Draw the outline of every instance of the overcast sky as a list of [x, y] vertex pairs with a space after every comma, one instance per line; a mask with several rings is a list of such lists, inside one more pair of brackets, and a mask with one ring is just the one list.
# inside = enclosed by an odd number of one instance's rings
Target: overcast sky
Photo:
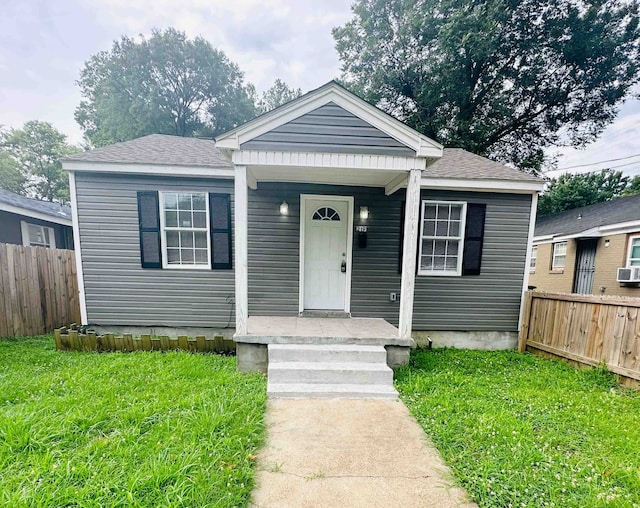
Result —
[[[278, 77], [306, 92], [340, 75], [340, 67], [330, 28], [346, 23], [350, 16], [350, 0], [10, 0], [0, 0], [2, 16], [0, 20], [0, 126], [19, 127], [26, 121], [34, 119], [50, 121], [76, 144], [82, 140], [82, 133], [72, 117], [80, 98], [76, 81], [84, 62], [97, 51], [110, 49], [113, 40], [123, 35], [149, 34], [152, 28], [176, 27], [191, 36], [202, 35], [236, 62], [259, 91], [266, 89]], [[634, 155], [639, 156], [611, 164], [631, 164], [618, 168], [630, 174], [640, 174], [640, 100], [632, 100], [622, 107], [618, 120], [608, 128], [600, 140], [585, 150], [560, 150], [559, 168]], [[596, 169], [602, 166], [595, 165], [575, 170]]]

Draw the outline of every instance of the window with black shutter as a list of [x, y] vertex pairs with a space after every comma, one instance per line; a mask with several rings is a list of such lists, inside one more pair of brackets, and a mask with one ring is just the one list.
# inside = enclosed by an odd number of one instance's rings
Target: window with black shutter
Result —
[[194, 269], [232, 269], [231, 211], [230, 195], [201, 192], [141, 191], [138, 194], [138, 208], [141, 264], [143, 268]]
[[[417, 269], [418, 275], [479, 275], [480, 271], [483, 245], [486, 204], [482, 204], [448, 201], [432, 201], [426, 200], [421, 202], [421, 208], [417, 254], [418, 258]], [[402, 264], [404, 233], [404, 202], [401, 210], [399, 258], [398, 272], [402, 274]]]

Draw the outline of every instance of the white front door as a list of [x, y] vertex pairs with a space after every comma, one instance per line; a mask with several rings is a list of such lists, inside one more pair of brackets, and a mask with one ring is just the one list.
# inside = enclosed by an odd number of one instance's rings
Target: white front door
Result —
[[304, 253], [303, 288], [305, 310], [347, 310], [347, 288], [350, 265], [348, 243], [350, 216], [350, 198], [304, 197], [305, 203], [303, 207], [304, 213], [303, 228]]

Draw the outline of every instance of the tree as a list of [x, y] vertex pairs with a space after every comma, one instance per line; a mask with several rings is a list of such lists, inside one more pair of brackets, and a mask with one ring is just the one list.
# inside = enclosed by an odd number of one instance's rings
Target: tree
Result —
[[631, 180], [628, 185], [623, 194], [625, 196], [630, 196], [640, 194], [640, 175], [635, 175]]
[[639, 46], [640, 36], [637, 0], [356, 0], [351, 21], [333, 30], [346, 84], [364, 97], [423, 133], [448, 145], [460, 146], [475, 153], [513, 164], [524, 170], [537, 172], [544, 161], [544, 149], [551, 145], [582, 146], [594, 140], [616, 116], [618, 107], [639, 79]]
[[19, 194], [26, 194], [26, 178], [18, 165], [16, 160], [8, 153], [8, 147], [6, 143], [9, 131], [0, 128], [0, 188]]
[[66, 143], [66, 136], [53, 127], [50, 123], [41, 121], [30, 121], [25, 123], [22, 129], [12, 129], [5, 133], [0, 152], [0, 170], [16, 182], [14, 187], [9, 190], [48, 201], [68, 202], [69, 198], [68, 176], [62, 169], [60, 159], [66, 156], [78, 152], [77, 148]]
[[123, 37], [114, 43], [110, 51], [103, 51], [90, 58], [85, 64], [78, 82], [83, 98], [74, 115], [89, 142], [96, 147], [153, 133], [160, 133], [184, 136], [212, 136], [234, 127], [255, 116], [254, 91], [252, 85], [244, 85], [243, 74], [235, 63], [230, 62], [223, 52], [215, 49], [202, 36], [189, 41], [184, 33], [171, 28], [164, 31], [154, 30], [149, 40], [141, 36], [139, 40]]
[[302, 95], [302, 90], [299, 88], [295, 89], [290, 87], [281, 79], [277, 78], [271, 87], [264, 92], [257, 106], [258, 110], [262, 113], [270, 111], [285, 103], [290, 101]]
[[612, 200], [622, 196], [629, 183], [629, 177], [623, 175], [621, 171], [603, 170], [602, 171], [577, 174], [566, 173], [557, 178], [550, 179], [544, 192], [540, 197], [538, 203], [538, 214], [542, 216], [554, 214], [566, 210]]

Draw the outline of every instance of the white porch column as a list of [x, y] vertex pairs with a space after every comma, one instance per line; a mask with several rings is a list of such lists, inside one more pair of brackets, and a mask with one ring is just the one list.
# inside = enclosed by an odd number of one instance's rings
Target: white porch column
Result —
[[421, 169], [412, 169], [409, 173], [407, 183], [404, 230], [401, 287], [399, 318], [399, 337], [403, 339], [411, 338], [416, 266], [417, 249], [419, 226]]
[[247, 335], [248, 303], [248, 202], [247, 168], [243, 166], [236, 166], [234, 181], [234, 221], [235, 283], [235, 309], [236, 335]]

